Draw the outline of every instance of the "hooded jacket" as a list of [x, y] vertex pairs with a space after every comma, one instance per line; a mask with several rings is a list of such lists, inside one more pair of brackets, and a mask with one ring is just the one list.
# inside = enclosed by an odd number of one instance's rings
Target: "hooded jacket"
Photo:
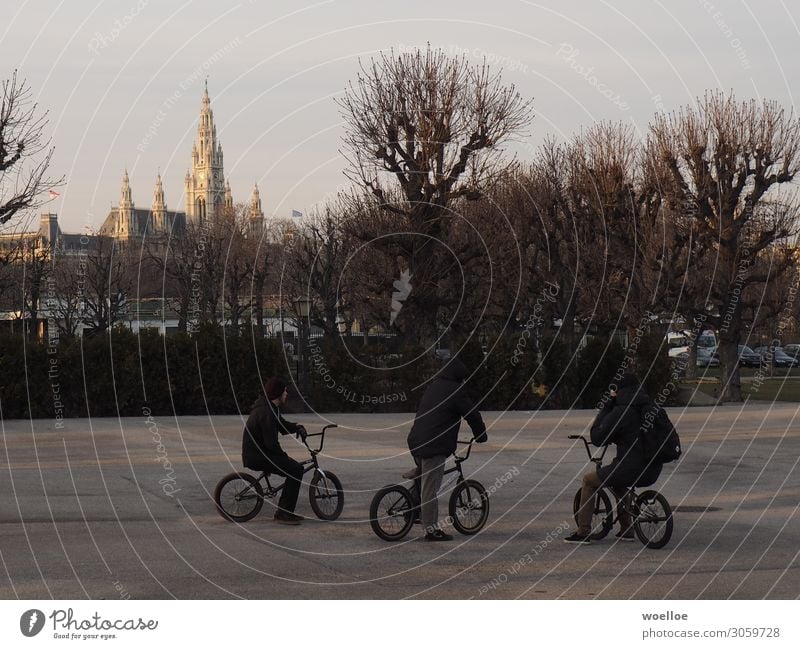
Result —
[[440, 372], [424, 392], [416, 413], [415, 420], [407, 440], [412, 456], [426, 458], [443, 455], [448, 456], [456, 450], [461, 419], [465, 418], [478, 442], [482, 442], [487, 440], [486, 428], [475, 403], [468, 395], [463, 382], [467, 375], [467, 370], [461, 361], [453, 358]]
[[639, 432], [642, 425], [642, 410], [653, 403], [640, 384], [619, 389], [616, 396], [600, 411], [591, 428], [591, 441], [596, 447], [614, 443], [617, 448], [616, 456], [610, 464], [602, 466], [598, 469], [598, 474], [606, 485], [614, 487], [645, 486], [653, 484], [659, 477], [662, 467], [660, 463], [648, 464], [639, 440]]
[[244, 429], [243, 436], [242, 450], [243, 466], [255, 470], [265, 470], [265, 461], [268, 456], [282, 456], [286, 455], [279, 443], [278, 434], [295, 434], [299, 428], [298, 424], [289, 422], [281, 417], [279, 408], [270, 402], [265, 395], [261, 395], [254, 403]]

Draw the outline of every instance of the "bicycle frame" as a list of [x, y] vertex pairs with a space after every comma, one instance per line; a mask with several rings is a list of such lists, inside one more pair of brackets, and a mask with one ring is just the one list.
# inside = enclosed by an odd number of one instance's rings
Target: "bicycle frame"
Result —
[[[463, 471], [461, 465], [469, 457], [475, 437], [468, 441], [457, 440], [457, 444], [466, 445], [467, 447], [466, 452], [462, 457], [456, 452], [453, 453], [454, 465], [443, 472], [443, 483], [439, 490], [441, 491], [450, 485], [454, 481], [444, 482], [444, 477], [450, 474], [455, 473], [459, 474], [455, 480], [456, 485], [464, 480]], [[411, 494], [415, 501], [414, 507], [420, 506], [421, 482], [421, 477], [416, 477], [412, 482]]]
[[[664, 496], [655, 490], [648, 490], [637, 496], [635, 484], [628, 487], [613, 488], [601, 486], [597, 491], [593, 515], [601, 514], [604, 520], [599, 531], [593, 534], [593, 538], [602, 539], [621, 518], [627, 517], [630, 525], [638, 538], [646, 547], [657, 549], [664, 547], [671, 537], [673, 528], [672, 509]], [[607, 448], [607, 444], [599, 456], [593, 456], [587, 440], [581, 435], [569, 435], [569, 439], [579, 439], [583, 442], [590, 460], [599, 470]], [[574, 501], [574, 512], [577, 520], [583, 491], [578, 491]], [[649, 527], [645, 527], [655, 523], [658, 527], [655, 536]], [[616, 506], [613, 506], [608, 496], [609, 491], [616, 500]], [[604, 507], [598, 511], [598, 503], [604, 500]], [[621, 530], [622, 535], [627, 530]], [[621, 496], [616, 495], [621, 492]]]
[[[325, 433], [329, 428], [337, 428], [338, 424], [331, 424], [324, 427], [320, 433], [308, 434], [301, 440], [309, 452], [311, 457], [299, 463], [304, 467], [303, 476], [310, 471], [314, 471], [318, 472], [324, 476], [325, 472], [319, 467], [317, 456], [323, 450]], [[274, 497], [280, 493], [285, 485], [285, 481], [280, 486], [273, 487], [269, 479], [270, 472], [266, 471], [261, 473], [253, 484], [259, 484], [263, 480], [266, 486], [263, 496], [265, 499]], [[320, 437], [320, 443], [318, 448], [312, 449], [307, 442], [309, 437]], [[254, 486], [249, 484], [243, 491], [238, 494], [239, 497], [246, 495]]]
[[[639, 512], [634, 512], [634, 508], [636, 496], [635, 486], [626, 487], [626, 492], [622, 499], [618, 498], [612, 489], [608, 489], [611, 493], [617, 503], [621, 502], [624, 509], [627, 514], [632, 517], [636, 516]], [[597, 470], [602, 466], [603, 459], [609, 446], [604, 445], [599, 456], [594, 456], [588, 442], [584, 436], [580, 435], [569, 435], [567, 439], [580, 439], [584, 444], [589, 460], [596, 465]], [[612, 525], [618, 522], [619, 516], [618, 507], [615, 507], [612, 521]]]

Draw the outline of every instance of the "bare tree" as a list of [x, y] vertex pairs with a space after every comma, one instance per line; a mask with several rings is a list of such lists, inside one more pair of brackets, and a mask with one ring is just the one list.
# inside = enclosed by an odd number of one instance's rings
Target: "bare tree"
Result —
[[86, 259], [83, 321], [89, 335], [103, 333], [122, 321], [135, 288], [135, 258], [130, 249], [109, 237], [98, 235], [93, 238], [92, 243], [87, 252]]
[[11, 79], [2, 81], [2, 102], [0, 106], [0, 224], [6, 223], [17, 215], [31, 213], [49, 197], [46, 193], [61, 183], [64, 179], [52, 180], [46, 176], [53, 152], [49, 138], [45, 138], [44, 131], [47, 121], [47, 112], [39, 115], [38, 106], [31, 98], [31, 90], [24, 80], [19, 80], [15, 70]]
[[80, 259], [76, 256], [57, 255], [52, 268], [53, 293], [54, 293], [50, 308], [58, 330], [58, 338], [64, 340], [72, 339], [76, 335], [82, 320], [84, 306], [81, 286], [83, 278]]
[[[471, 66], [464, 57], [454, 58], [429, 47], [424, 51], [384, 55], [365, 66], [339, 102], [346, 124], [345, 146], [349, 167], [345, 173], [373, 196], [378, 207], [388, 215], [389, 232], [405, 232], [404, 237], [383, 237], [377, 242], [391, 259], [401, 256], [411, 277], [415, 278], [414, 288], [405, 303], [407, 330], [412, 336], [430, 339], [436, 332], [436, 321], [442, 295], [440, 287], [448, 268], [455, 272], [442, 241], [448, 241], [452, 220], [449, 210], [456, 201], [480, 199], [492, 181], [503, 175], [515, 162], [503, 156], [503, 146], [530, 123], [532, 116], [530, 103], [522, 99], [513, 85], [505, 85], [499, 73], [491, 72], [487, 65]], [[367, 242], [374, 231], [373, 224], [367, 224], [357, 236]]]
[[[361, 257], [357, 254], [359, 246], [350, 236], [346, 228], [351, 203], [339, 197], [322, 207], [320, 211], [309, 216], [297, 233], [298, 241], [291, 247], [286, 276], [294, 295], [307, 297], [311, 301], [310, 322], [321, 328], [326, 336], [335, 336], [338, 332], [338, 325], [344, 312], [352, 310], [353, 290], [358, 282]], [[348, 274], [348, 281], [344, 281], [345, 265], [352, 262], [354, 266]]]
[[276, 240], [280, 228], [270, 221], [257, 233], [251, 233], [247, 240], [247, 253], [252, 261], [251, 287], [249, 291], [251, 307], [251, 323], [255, 328], [255, 333], [260, 339], [266, 334], [264, 316], [266, 293], [271, 276], [275, 275], [276, 267], [276, 261], [279, 257], [283, 245]]
[[223, 217], [228, 225], [220, 234], [224, 236], [225, 254], [222, 276], [222, 292], [221, 296], [232, 334], [238, 336], [241, 318], [252, 309], [253, 295], [246, 290], [252, 283], [255, 264], [254, 248], [252, 244], [253, 239], [260, 238], [260, 234], [252, 229], [247, 206], [243, 204], [237, 204], [232, 211], [227, 209]]
[[769, 284], [770, 278], [750, 271], [762, 250], [795, 234], [798, 214], [796, 197], [790, 189], [787, 196], [779, 194], [781, 186], [793, 182], [800, 164], [800, 122], [772, 100], [739, 102], [731, 95], [710, 91], [697, 107], [688, 107], [672, 115], [657, 115], [650, 129], [652, 165], [663, 165], [669, 182], [664, 184], [664, 193], [674, 212], [690, 210], [696, 241], [715, 254], [714, 273], [708, 277], [695, 273], [695, 281], [704, 281], [708, 287], [708, 318], [720, 331], [720, 358], [723, 401], [741, 401], [737, 347], [742, 334], [742, 300], [737, 296], [752, 283]]
[[21, 316], [27, 324], [27, 336], [32, 340], [38, 339], [39, 335], [38, 326], [43, 297], [47, 291], [46, 283], [52, 267], [52, 251], [50, 247], [44, 244], [36, 237], [25, 237], [19, 247], [19, 253], [13, 264], [13, 274], [16, 279], [14, 284], [15, 300]]

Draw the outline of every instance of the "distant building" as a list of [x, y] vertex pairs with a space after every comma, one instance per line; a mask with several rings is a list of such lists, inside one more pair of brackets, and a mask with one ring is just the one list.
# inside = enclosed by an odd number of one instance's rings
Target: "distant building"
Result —
[[[78, 256], [78, 263], [85, 266], [87, 255], [102, 242], [110, 239], [119, 244], [139, 242], [144, 238], [180, 234], [188, 224], [202, 225], [205, 221], [234, 208], [230, 184], [225, 180], [222, 148], [217, 136], [207, 86], [203, 94], [197, 134], [192, 150], [190, 167], [185, 178], [185, 212], [167, 209], [162, 177], [157, 173], [152, 203], [149, 208], [136, 208], [127, 168], [123, 175], [118, 204], [110, 210], [98, 232], [91, 234], [62, 233], [56, 213], [41, 214], [38, 229], [0, 234], [0, 253], [6, 253], [11, 262], [31, 260], [44, 250], [48, 250], [51, 261], [63, 255]], [[151, 329], [167, 335], [178, 330], [178, 315], [174, 307], [174, 298], [167, 284], [161, 297], [145, 296], [136, 299], [126, 296], [126, 307], [118, 323], [137, 331]], [[35, 322], [28, 322], [30, 317], [16, 297], [9, 295], [0, 300], [0, 330], [18, 331], [35, 330], [43, 340], [47, 334], [49, 321], [54, 317], [53, 308], [61, 304], [42, 292]], [[248, 231], [259, 234], [264, 228], [264, 217], [259, 189], [255, 183], [247, 207]], [[49, 291], [54, 281], [54, 273], [48, 272], [43, 285], [43, 291]], [[266, 325], [269, 331], [273, 332], [277, 322], [273, 319]], [[84, 328], [82, 324], [75, 333], [82, 335]]]
[[60, 228], [57, 215], [53, 213], [42, 213], [40, 217], [39, 226], [36, 230], [0, 234], [0, 250], [7, 251], [14, 249], [24, 250], [50, 248], [64, 254], [76, 254], [81, 247], [81, 241], [86, 239], [85, 235], [70, 233], [63, 233]]
[[[182, 231], [187, 223], [201, 225], [206, 220], [233, 208], [233, 199], [230, 183], [225, 180], [222, 146], [217, 137], [207, 86], [204, 90], [196, 138], [191, 155], [191, 164], [186, 174], [184, 191], [185, 211], [171, 211], [167, 209], [162, 179], [157, 175], [151, 208], [135, 208], [127, 169], [123, 175], [119, 204], [111, 209], [100, 229], [99, 233], [121, 241], [141, 240], [145, 236], [161, 236]], [[251, 195], [249, 214], [251, 230], [263, 229], [264, 219], [258, 187], [256, 184]]]

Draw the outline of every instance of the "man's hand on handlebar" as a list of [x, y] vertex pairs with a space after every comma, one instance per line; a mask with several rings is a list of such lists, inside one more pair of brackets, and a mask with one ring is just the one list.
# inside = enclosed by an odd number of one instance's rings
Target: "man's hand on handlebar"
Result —
[[296, 429], [296, 437], [299, 439], [304, 440], [307, 436], [307, 432], [304, 426], [300, 425], [298, 425]]
[[488, 440], [488, 436], [486, 431], [485, 430], [477, 436], [476, 434], [474, 438], [477, 443], [484, 443]]

